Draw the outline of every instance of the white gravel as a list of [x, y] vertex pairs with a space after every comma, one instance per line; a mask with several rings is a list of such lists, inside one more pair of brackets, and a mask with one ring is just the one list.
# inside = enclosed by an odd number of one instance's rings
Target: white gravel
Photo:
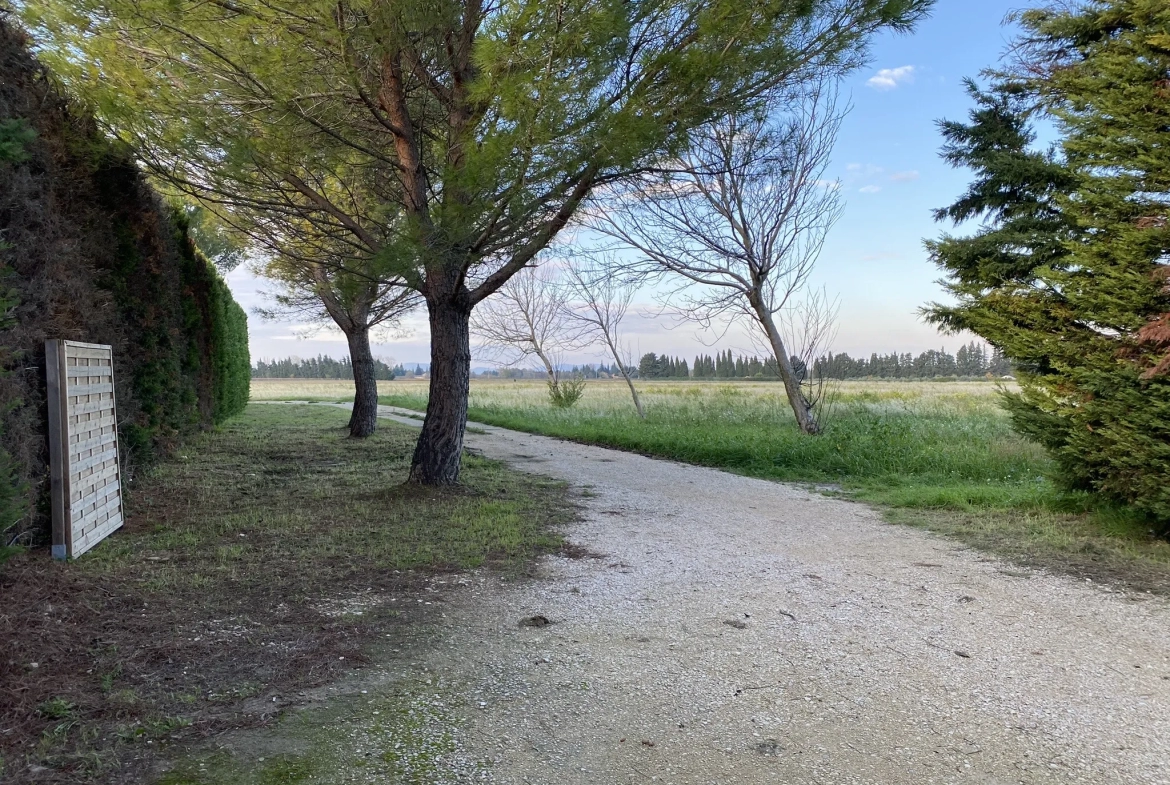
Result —
[[[485, 434], [468, 434], [468, 447], [521, 469], [560, 478], [587, 489], [585, 521], [569, 531], [570, 540], [602, 555], [599, 559], [548, 558], [542, 579], [514, 585], [481, 575], [453, 597], [446, 611], [451, 633], [424, 666], [465, 687], [459, 723], [471, 757], [489, 761], [494, 782], [556, 785], [655, 782], [695, 785], [734, 783], [916, 783], [1170, 783], [1170, 631], [1165, 601], [1041, 574], [1028, 574], [929, 534], [886, 524], [866, 506], [823, 497], [800, 488], [479, 425]], [[519, 620], [539, 613], [555, 622], [543, 628], [520, 627]]]
[[[467, 447], [517, 468], [563, 479], [586, 490], [584, 520], [569, 529], [568, 538], [601, 558], [546, 558], [538, 580], [511, 583], [484, 574], [460, 576], [421, 660], [374, 665], [390, 685], [436, 678], [434, 745], [408, 740], [427, 768], [410, 782], [588, 785], [655, 782], [678, 785], [869, 785], [1087, 783], [1170, 783], [1170, 631], [1167, 601], [1020, 569], [923, 532], [886, 524], [867, 506], [824, 497], [800, 488], [477, 424]], [[540, 614], [554, 622], [544, 628], [522, 627], [519, 620]], [[382, 406], [382, 415], [418, 427], [405, 411]]]

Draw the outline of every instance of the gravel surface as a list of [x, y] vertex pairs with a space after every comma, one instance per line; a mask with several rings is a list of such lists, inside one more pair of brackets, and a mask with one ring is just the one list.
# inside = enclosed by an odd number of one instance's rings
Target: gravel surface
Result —
[[[886, 524], [864, 505], [824, 497], [801, 488], [479, 425], [483, 433], [468, 435], [468, 448], [521, 469], [560, 478], [586, 489], [584, 520], [567, 534], [598, 558], [548, 558], [540, 580], [516, 584], [476, 575], [450, 597], [446, 611], [449, 633], [421, 666], [461, 687], [448, 701], [457, 717], [462, 758], [486, 762], [489, 782], [557, 785], [655, 782], [697, 785], [710, 783], [891, 784], [900, 783], [1170, 783], [1170, 632], [1165, 601], [1014, 568], [926, 533]], [[401, 411], [383, 407], [385, 415], [418, 426]], [[550, 620], [544, 627], [520, 624], [535, 615]]]

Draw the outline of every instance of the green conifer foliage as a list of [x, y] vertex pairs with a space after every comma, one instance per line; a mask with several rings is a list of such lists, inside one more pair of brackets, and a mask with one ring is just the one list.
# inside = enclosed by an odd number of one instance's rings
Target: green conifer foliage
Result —
[[[984, 227], [968, 237], [945, 236], [926, 245], [946, 274], [956, 306], [933, 305], [926, 313], [937, 323], [952, 330], [969, 329], [983, 336], [1014, 364], [1022, 390], [1005, 398], [1017, 427], [1049, 448], [1059, 464], [1058, 478], [1070, 488], [1091, 489], [1170, 523], [1170, 366], [1167, 362], [1170, 253], [1170, 6], [1162, 0], [1099, 1], [1025, 12], [1018, 17], [1024, 32], [1012, 70], [995, 73], [989, 91], [970, 90], [978, 103], [967, 124], [943, 122], [946, 160], [975, 170], [976, 180], [956, 204], [937, 212], [938, 219], [983, 219]], [[1052, 151], [1035, 151], [1029, 124], [1036, 115], [1054, 121], [1060, 137]]]

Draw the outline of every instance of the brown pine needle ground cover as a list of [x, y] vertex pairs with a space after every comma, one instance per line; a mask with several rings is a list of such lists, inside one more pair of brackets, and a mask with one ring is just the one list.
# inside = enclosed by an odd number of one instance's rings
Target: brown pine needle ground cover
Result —
[[268, 724], [294, 702], [297, 691], [332, 682], [364, 662], [374, 639], [409, 638], [409, 625], [438, 611], [438, 586], [451, 571], [486, 566], [521, 576], [535, 555], [563, 547], [556, 526], [573, 518], [575, 508], [564, 485], [508, 470], [500, 464], [468, 456], [462, 488], [449, 492], [403, 487], [417, 430], [383, 422], [377, 435], [361, 442], [345, 438], [348, 413], [327, 407], [253, 405], [244, 413], [133, 484], [126, 527], [71, 565], [51, 562], [44, 550], [18, 555], [0, 568], [0, 782], [142, 782], [159, 758], [179, 755], [189, 744], [230, 729]]

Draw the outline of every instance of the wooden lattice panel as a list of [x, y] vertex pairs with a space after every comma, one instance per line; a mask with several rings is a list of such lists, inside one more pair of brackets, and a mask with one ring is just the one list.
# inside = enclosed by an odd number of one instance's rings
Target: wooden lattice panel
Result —
[[75, 558], [91, 548], [123, 524], [123, 519], [112, 354], [111, 346], [55, 340], [46, 342], [49, 412], [53, 531], [53, 556], [58, 559]]

